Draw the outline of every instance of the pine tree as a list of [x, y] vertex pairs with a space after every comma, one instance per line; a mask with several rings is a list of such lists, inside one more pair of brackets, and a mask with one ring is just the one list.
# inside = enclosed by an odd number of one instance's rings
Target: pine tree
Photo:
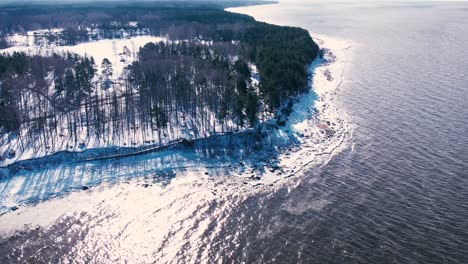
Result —
[[111, 84], [111, 80], [110, 80], [113, 74], [113, 72], [112, 63], [106, 58], [104, 58], [101, 64], [101, 72], [103, 79], [103, 88], [105, 89], [109, 88]]

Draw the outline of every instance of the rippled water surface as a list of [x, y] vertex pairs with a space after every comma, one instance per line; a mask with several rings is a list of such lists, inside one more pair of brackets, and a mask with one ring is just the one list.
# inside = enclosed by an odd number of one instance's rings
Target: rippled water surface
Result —
[[[173, 201], [181, 201], [178, 206], [162, 205], [160, 210], [148, 211], [143, 197], [156, 196], [167, 199], [169, 191], [149, 190], [146, 196], [143, 191], [132, 191], [133, 199], [141, 201], [133, 211], [115, 210], [103, 201], [97, 204], [98, 213], [81, 215], [79, 219], [66, 217], [49, 230], [34, 230], [0, 243], [0, 252], [11, 261], [25, 255], [34, 256], [28, 260], [43, 261], [75, 260], [86, 262], [96, 257], [123, 262], [130, 259], [182, 262], [271, 263], [468, 263], [468, 4], [435, 2], [391, 3], [365, 3], [314, 1], [286, 1], [278, 5], [239, 8], [235, 11], [253, 15], [259, 20], [284, 25], [300, 26], [313, 32], [348, 40], [352, 45], [352, 57], [342, 88], [338, 93], [339, 105], [347, 112], [354, 127], [350, 147], [319, 168], [309, 168], [303, 177], [296, 178], [280, 189], [261, 191], [254, 195], [242, 196], [248, 189], [219, 184], [182, 183]], [[138, 244], [123, 245], [118, 239], [127, 238], [131, 241], [150, 241], [158, 235], [154, 230], [170, 231], [153, 250], [144, 251], [151, 246]], [[94, 231], [101, 224], [111, 232], [113, 228], [120, 230], [118, 238]], [[122, 226], [114, 217], [116, 212], [121, 215], [138, 214]], [[116, 189], [115, 203], [132, 200]], [[164, 208], [172, 208], [174, 216], [163, 216]], [[146, 226], [159, 220], [166, 219], [155, 227]], [[112, 255], [111, 247], [119, 249], [119, 256]], [[10, 251], [25, 247], [25, 251]]]
[[[254, 15], [257, 19], [284, 25], [300, 26], [314, 32], [346, 39], [353, 42], [353, 59], [339, 97], [342, 106], [357, 126], [353, 134], [354, 147], [338, 156], [327, 165], [319, 169], [311, 170], [292, 192], [280, 192], [267, 202], [268, 206], [261, 212], [263, 220], [251, 224], [253, 230], [244, 234], [253, 239], [251, 249], [246, 259], [254, 261], [258, 259], [269, 260], [273, 258], [279, 262], [326, 263], [468, 263], [468, 48], [468, 5], [464, 3], [430, 2], [394, 3], [363, 3], [312, 1], [286, 1], [278, 6], [242, 8], [243, 12]], [[254, 233], [257, 225], [272, 225], [267, 238], [258, 238]], [[316, 210], [311, 204], [322, 199], [326, 205]], [[254, 212], [255, 202], [245, 205], [245, 211]]]

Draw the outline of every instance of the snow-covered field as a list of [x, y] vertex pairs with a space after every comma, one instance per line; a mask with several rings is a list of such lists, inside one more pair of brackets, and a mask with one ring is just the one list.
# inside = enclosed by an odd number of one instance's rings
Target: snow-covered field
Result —
[[[105, 39], [77, 44], [72, 46], [57, 46], [53, 45], [45, 46], [38, 46], [33, 43], [30, 36], [35, 33], [29, 33], [26, 35], [14, 35], [9, 39], [15, 45], [5, 49], [1, 49], [0, 53], [12, 54], [14, 52], [23, 52], [29, 55], [36, 55], [49, 56], [53, 54], [65, 54], [68, 52], [77, 54], [83, 57], [93, 57], [98, 67], [105, 58], [109, 59], [112, 64], [114, 75], [118, 78], [122, 73], [124, 68], [137, 59], [139, 48], [150, 42], [156, 43], [161, 41], [166, 42], [169, 40], [165, 37], [161, 37], [145, 35], [118, 39]], [[124, 53], [124, 47], [128, 47], [129, 53]], [[51, 32], [57, 32], [61, 29], [56, 29]]]
[[[351, 55], [349, 42], [315, 35], [320, 46], [330, 51], [326, 56], [328, 63], [317, 61], [311, 68], [313, 75], [312, 91], [301, 98], [294, 106], [294, 110], [286, 125], [268, 137], [273, 145], [289, 145], [276, 154], [259, 162], [241, 151], [236, 155], [227, 153], [224, 159], [212, 158], [219, 154], [188, 152], [183, 149], [169, 150], [147, 156], [96, 164], [64, 165], [53, 172], [41, 169], [36, 172], [25, 172], [13, 177], [0, 180], [0, 208], [7, 209], [18, 205], [14, 210], [0, 216], [0, 237], [5, 237], [26, 226], [32, 228], [39, 226], [46, 229], [67, 222], [73, 232], [79, 232], [83, 239], [73, 244], [69, 255], [63, 258], [84, 261], [91, 256], [97, 261], [111, 259], [116, 261], [145, 262], [150, 260], [162, 263], [178, 258], [186, 261], [193, 260], [200, 239], [208, 239], [218, 233], [225, 223], [219, 220], [212, 226], [213, 219], [221, 219], [252, 194], [273, 191], [280, 186], [290, 184], [290, 177], [300, 177], [302, 168], [325, 163], [334, 155], [347, 146], [351, 130], [344, 111], [337, 106], [336, 95], [343, 81], [343, 75]], [[80, 189], [84, 186], [96, 186], [84, 191], [69, 192]], [[206, 250], [198, 259], [206, 259]], [[237, 237], [231, 237], [232, 243], [236, 243]]]

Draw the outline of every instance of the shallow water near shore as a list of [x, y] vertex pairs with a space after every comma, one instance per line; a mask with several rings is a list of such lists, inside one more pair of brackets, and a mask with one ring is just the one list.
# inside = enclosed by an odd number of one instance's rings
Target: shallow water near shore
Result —
[[[343, 110], [354, 128], [348, 141], [352, 145], [319, 165], [305, 166], [302, 174], [269, 186], [244, 185], [245, 179], [237, 177], [215, 178], [192, 165], [189, 177], [167, 176], [169, 182], [123, 179], [121, 184], [110, 186], [103, 185], [34, 206], [31, 210], [21, 211], [22, 219], [61, 218], [49, 228], [31, 226], [28, 230], [0, 242], [1, 263], [29, 260], [58, 262], [99, 260], [156, 262], [293, 263], [466, 263], [468, 254], [468, 135], [467, 131], [468, 53], [463, 43], [468, 43], [468, 3], [367, 3], [287, 1], [278, 5], [239, 8], [234, 11], [253, 15], [259, 20], [282, 25], [300, 26], [314, 32], [350, 41], [353, 58], [347, 68], [340, 88], [336, 95], [338, 108]], [[53, 215], [54, 211], [72, 211], [76, 204], [84, 204], [82, 215]], [[141, 170], [154, 173], [153, 162]], [[176, 156], [176, 160], [191, 158]]]

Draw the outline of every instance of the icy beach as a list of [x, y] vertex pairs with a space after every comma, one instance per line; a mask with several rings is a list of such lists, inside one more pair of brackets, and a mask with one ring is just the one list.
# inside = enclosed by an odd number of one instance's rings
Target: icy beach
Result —
[[[265, 132], [271, 133], [263, 140], [271, 145], [264, 150], [256, 150], [228, 144], [237, 141], [232, 137], [217, 139], [204, 144], [197, 144], [192, 148], [179, 147], [133, 157], [106, 161], [95, 161], [44, 166], [33, 171], [19, 171], [15, 175], [0, 180], [0, 211], [0, 236], [7, 237], [22, 229], [39, 228], [43, 230], [53, 229], [58, 225], [75, 225], [78, 220], [87, 225], [84, 240], [75, 245], [70, 256], [84, 261], [90, 256], [86, 254], [88, 247], [96, 244], [97, 239], [115, 240], [119, 236], [119, 242], [110, 246], [116, 260], [127, 259], [142, 261], [153, 256], [154, 250], [164, 245], [165, 251], [157, 259], [170, 259], [176, 251], [170, 252], [171, 248], [179, 250], [184, 242], [181, 236], [190, 234], [193, 239], [208, 228], [207, 210], [214, 217], [218, 214], [226, 214], [239, 202], [258, 192], [272, 192], [279, 186], [291, 184], [290, 177], [300, 176], [302, 168], [323, 164], [345, 147], [351, 132], [344, 111], [337, 106], [336, 95], [340, 88], [350, 55], [350, 43], [323, 36], [313, 35], [325, 51], [323, 60], [318, 58], [311, 67], [312, 75], [311, 91], [300, 98], [294, 105], [294, 110], [284, 127], [268, 129], [266, 124]], [[140, 247], [141, 252], [137, 253], [128, 250], [143, 241], [151, 241], [152, 247]], [[251, 142], [234, 134], [242, 145]], [[216, 147], [207, 148], [216, 141]], [[171, 237], [177, 228], [177, 237]], [[145, 226], [151, 230], [140, 229]], [[216, 228], [210, 231], [216, 233]]]

